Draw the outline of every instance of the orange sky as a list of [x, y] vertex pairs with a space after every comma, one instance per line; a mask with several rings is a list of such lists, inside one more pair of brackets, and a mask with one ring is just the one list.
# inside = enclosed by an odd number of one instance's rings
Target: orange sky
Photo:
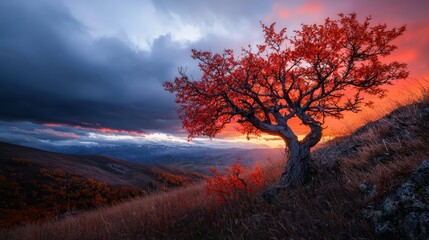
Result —
[[[396, 102], [403, 103], [416, 98], [421, 90], [420, 86], [429, 84], [425, 81], [429, 78], [429, 14], [425, 14], [429, 5], [423, 1], [385, 1], [341, 1], [278, 1], [273, 4], [272, 11], [263, 21], [268, 22], [277, 22], [277, 27], [287, 27], [289, 32], [294, 29], [298, 29], [301, 23], [309, 24], [322, 22], [325, 17], [335, 18], [336, 14], [342, 12], [347, 13], [356, 12], [360, 18], [371, 15], [373, 24], [386, 23], [389, 28], [406, 25], [407, 31], [394, 42], [399, 48], [384, 60], [389, 61], [397, 61], [407, 63], [410, 74], [408, 79], [395, 81], [393, 86], [386, 86], [388, 93], [385, 99], [371, 98], [375, 103], [374, 108], [363, 108], [359, 114], [346, 113], [344, 118], [340, 120], [328, 118], [324, 132], [325, 137], [344, 134], [362, 125], [367, 121], [376, 119], [392, 110]], [[283, 146], [283, 142], [278, 138], [266, 135], [259, 138], [255, 137], [252, 141], [265, 143], [273, 147]], [[239, 135], [231, 125], [219, 136], [226, 138], [239, 138], [244, 140], [245, 136]], [[300, 134], [305, 134], [305, 127], [295, 123], [293, 127]]]

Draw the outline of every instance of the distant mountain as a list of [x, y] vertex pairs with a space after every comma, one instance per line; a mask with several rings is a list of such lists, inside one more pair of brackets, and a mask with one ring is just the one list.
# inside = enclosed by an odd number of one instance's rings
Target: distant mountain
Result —
[[[158, 165], [157, 166], [134, 162], [120, 160], [115, 158], [102, 156], [69, 154], [50, 152], [37, 149], [8, 143], [0, 142], [0, 167], [3, 169], [8, 165], [18, 162], [27, 162], [31, 165], [33, 170], [45, 168], [48, 169], [60, 169], [69, 171], [80, 175], [85, 178], [92, 178], [98, 181], [101, 181], [113, 186], [129, 186], [141, 189], [145, 189], [149, 186], [155, 189], [164, 184], [161, 180], [166, 173], [172, 177], [183, 178], [190, 183], [205, 178], [205, 176], [199, 173], [177, 169], [171, 167]], [[90, 151], [88, 153], [94, 153]]]
[[55, 151], [73, 154], [85, 154], [98, 155], [122, 159], [128, 161], [151, 164], [162, 165], [178, 168], [185, 170], [191, 170], [200, 172], [205, 174], [209, 174], [209, 168], [214, 167], [222, 169], [238, 158], [245, 165], [251, 165], [258, 161], [263, 162], [268, 159], [279, 159], [283, 157], [284, 149], [253, 149], [231, 148], [212, 148], [197, 146], [173, 146], [157, 144], [130, 144], [128, 145], [106, 146], [99, 145], [77, 146], [55, 147]]

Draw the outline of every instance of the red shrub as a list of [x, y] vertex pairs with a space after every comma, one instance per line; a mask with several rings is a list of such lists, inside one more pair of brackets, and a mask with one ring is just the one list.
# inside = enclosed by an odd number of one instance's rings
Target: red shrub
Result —
[[231, 200], [238, 199], [243, 196], [247, 196], [251, 195], [260, 190], [265, 180], [262, 177], [260, 166], [256, 166], [251, 172], [251, 169], [244, 169], [237, 159], [236, 162], [231, 163], [231, 166], [225, 168], [225, 173], [220, 173], [220, 171], [214, 168], [209, 169], [215, 176], [207, 180], [206, 187], [206, 194], [215, 198], [217, 204], [222, 205], [226, 203]]

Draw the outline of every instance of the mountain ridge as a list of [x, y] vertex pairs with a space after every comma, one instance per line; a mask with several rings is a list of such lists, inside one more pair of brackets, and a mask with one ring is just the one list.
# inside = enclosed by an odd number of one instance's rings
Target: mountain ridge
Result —
[[[60, 153], [42, 150], [35, 148], [22, 146], [4, 142], [0, 142], [0, 164], [9, 159], [18, 158], [32, 160], [33, 164], [37, 164], [45, 168], [57, 168], [64, 169], [81, 174], [85, 177], [91, 177], [97, 180], [102, 181], [115, 186], [121, 186], [123, 185], [137, 187], [141, 187], [145, 180], [151, 181], [150, 177], [144, 177], [139, 175], [147, 175], [153, 177], [160, 172], [166, 172], [170, 174], [175, 174], [190, 177], [190, 179], [203, 179], [205, 176], [199, 173], [176, 169], [167, 166], [157, 165], [150, 165], [142, 163], [136, 163], [110, 157], [93, 155], [88, 154], [84, 155]], [[135, 178], [141, 178], [140, 181], [129, 181]], [[97, 171], [100, 174], [92, 174]]]

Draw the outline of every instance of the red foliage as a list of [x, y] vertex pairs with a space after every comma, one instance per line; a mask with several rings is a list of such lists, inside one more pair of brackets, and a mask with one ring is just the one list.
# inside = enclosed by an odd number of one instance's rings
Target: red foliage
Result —
[[253, 194], [259, 191], [264, 183], [264, 179], [262, 178], [261, 169], [257, 166], [251, 171], [246, 172], [237, 159], [237, 161], [232, 163], [231, 162], [231, 166], [225, 168], [225, 174], [220, 173], [220, 171], [214, 168], [210, 169], [215, 176], [212, 178], [207, 180], [206, 187], [206, 194], [215, 198], [217, 204], [222, 205], [226, 203], [231, 200], [236, 200], [243, 196], [248, 196]]
[[188, 131], [190, 139], [200, 135], [215, 137], [228, 123], [237, 122], [242, 126], [241, 131], [248, 134], [256, 134], [263, 132], [279, 136], [290, 141], [297, 141], [296, 133], [291, 128], [289, 120], [297, 117], [304, 124], [310, 127], [312, 131], [305, 140], [308, 146], [314, 146], [320, 139], [321, 126], [325, 121], [325, 117], [341, 118], [346, 111], [358, 112], [362, 106], [371, 105], [364, 98], [365, 93], [383, 97], [386, 91], [382, 86], [407, 77], [408, 71], [405, 63], [389, 62], [384, 58], [397, 48], [391, 42], [404, 33], [406, 27], [388, 29], [385, 24], [372, 25], [370, 16], [361, 22], [355, 14], [346, 15], [340, 14], [337, 20], [328, 18], [320, 25], [309, 25], [303, 24], [301, 29], [294, 31], [294, 37], [286, 35], [286, 27], [276, 32], [274, 23], [269, 26], [262, 24], [265, 41], [255, 47], [249, 46], [237, 54], [229, 49], [221, 53], [214, 53], [207, 51], [192, 50], [192, 57], [200, 62], [199, 66], [203, 74], [200, 80], [189, 78], [183, 68], [179, 69], [179, 76], [173, 81], [163, 83], [167, 91], [176, 94], [176, 101], [180, 107], [178, 112], [184, 128]]

